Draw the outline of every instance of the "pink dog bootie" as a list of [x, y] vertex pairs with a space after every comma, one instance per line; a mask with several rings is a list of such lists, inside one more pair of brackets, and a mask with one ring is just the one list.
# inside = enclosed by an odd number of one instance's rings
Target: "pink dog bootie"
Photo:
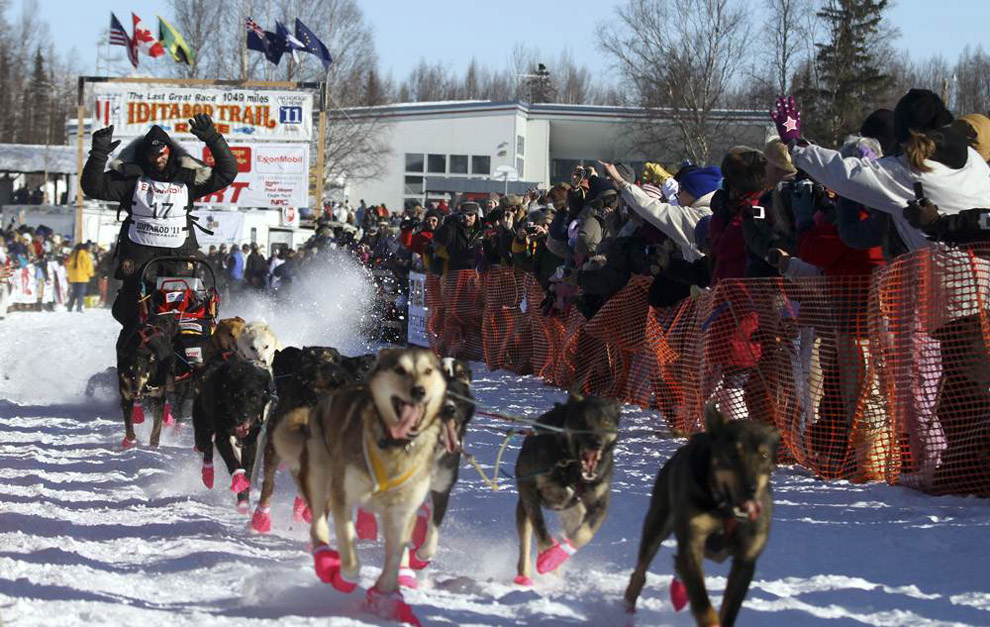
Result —
[[174, 425], [175, 421], [172, 412], [172, 407], [170, 402], [166, 400], [163, 406], [163, 425], [166, 427], [170, 427]]
[[212, 489], [214, 485], [214, 469], [213, 464], [204, 462], [201, 472], [202, 481], [205, 487]]
[[683, 582], [676, 578], [672, 579], [669, 590], [671, 601], [675, 611], [680, 612], [687, 605], [689, 600], [686, 588]]
[[243, 500], [238, 500], [236, 504], [236, 509], [238, 513], [247, 516], [250, 512], [250, 505], [249, 500], [245, 499]]
[[555, 542], [553, 546], [539, 553], [537, 560], [537, 569], [538, 573], [543, 574], [554, 571], [570, 558], [577, 551], [568, 539], [564, 539], [563, 543]]
[[429, 522], [431, 515], [431, 511], [429, 505], [423, 504], [418, 510], [416, 520], [412, 534], [411, 539], [414, 550], [419, 548], [424, 544], [428, 530]]
[[417, 553], [417, 549], [409, 549], [409, 567], [414, 570], [422, 570], [429, 566], [432, 560], [424, 560], [420, 558]]
[[513, 581], [514, 584], [526, 587], [532, 587], [534, 584], [533, 580], [529, 577], [522, 575], [517, 575]]
[[235, 493], [239, 493], [250, 489], [251, 486], [244, 469], [238, 469], [231, 475], [231, 481], [230, 490]]
[[145, 421], [145, 417], [142, 404], [139, 402], [134, 402], [132, 406], [132, 413], [131, 418], [132, 424], [141, 424]]
[[346, 593], [353, 592], [357, 586], [357, 582], [353, 582], [345, 578], [341, 570], [339, 553], [322, 543], [315, 547], [313, 552], [314, 562], [314, 568], [318, 577], [322, 582], [331, 584], [337, 590]]
[[363, 540], [377, 540], [378, 533], [377, 526], [377, 521], [374, 514], [359, 507], [357, 512], [356, 529], [358, 539]]
[[413, 612], [412, 607], [406, 604], [400, 591], [388, 593], [381, 592], [376, 585], [368, 590], [366, 597], [366, 605], [369, 611], [379, 617], [388, 620], [393, 620], [403, 623], [421, 627], [421, 623]]
[[137, 445], [136, 438], [128, 438], [126, 435], [123, 440], [121, 445], [124, 450], [129, 449], [134, 447]]
[[297, 495], [295, 498], [293, 506], [293, 520], [298, 523], [301, 522], [312, 523], [312, 516], [309, 508], [303, 498]]
[[270, 507], [264, 507], [258, 506], [253, 514], [251, 522], [251, 527], [255, 532], [263, 534], [270, 533], [272, 525], [272, 520], [270, 512]]

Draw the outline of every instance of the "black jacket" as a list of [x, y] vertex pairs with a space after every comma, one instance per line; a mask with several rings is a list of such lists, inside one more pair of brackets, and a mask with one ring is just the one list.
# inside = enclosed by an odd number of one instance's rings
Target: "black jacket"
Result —
[[[191, 215], [194, 200], [224, 188], [234, 181], [237, 173], [237, 162], [222, 136], [217, 131], [205, 140], [214, 158], [215, 166], [210, 168], [190, 156], [156, 125], [146, 136], [133, 143], [122, 152], [121, 159], [116, 160], [106, 169], [109, 154], [101, 150], [91, 150], [80, 181], [83, 192], [91, 198], [120, 203], [117, 211], [127, 213], [118, 238], [118, 255], [117, 278], [124, 278], [133, 275], [150, 259], [157, 256], [182, 256], [195, 255], [198, 251], [198, 244], [193, 227], [194, 219]], [[180, 248], [160, 248], [145, 246], [132, 242], [128, 236], [131, 203], [138, 180], [145, 176], [153, 180], [186, 185], [188, 189], [186, 240]], [[159, 172], [143, 158], [151, 139], [158, 139], [168, 144], [171, 152], [165, 171]]]
[[442, 246], [444, 250], [438, 250], [437, 255], [445, 260], [444, 272], [462, 270], [475, 269], [482, 250], [484, 232], [479, 219], [471, 230], [467, 229], [461, 221], [454, 216], [450, 216], [436, 231], [433, 240], [435, 246]]

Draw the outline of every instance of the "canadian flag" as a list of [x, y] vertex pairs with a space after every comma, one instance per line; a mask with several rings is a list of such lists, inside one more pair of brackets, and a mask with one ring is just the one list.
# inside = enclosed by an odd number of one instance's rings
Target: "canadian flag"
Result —
[[165, 53], [164, 49], [154, 36], [150, 30], [144, 27], [140, 19], [136, 14], [132, 12], [133, 26], [133, 39], [136, 44], [139, 51], [147, 54], [153, 58], [157, 58]]

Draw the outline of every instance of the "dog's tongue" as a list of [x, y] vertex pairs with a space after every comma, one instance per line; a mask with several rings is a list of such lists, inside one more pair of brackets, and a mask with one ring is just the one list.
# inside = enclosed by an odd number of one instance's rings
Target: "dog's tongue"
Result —
[[441, 435], [443, 442], [448, 453], [454, 453], [460, 446], [456, 423], [452, 420], [445, 420], [443, 423], [443, 429]]
[[745, 513], [749, 522], [755, 521], [759, 516], [761, 512], [761, 507], [757, 501], [751, 499], [746, 501], [742, 504], [740, 509]]
[[585, 472], [592, 473], [596, 468], [601, 454], [600, 450], [583, 450], [581, 453], [581, 460], [583, 469]]
[[408, 434], [416, 428], [425, 412], [425, 405], [416, 405], [399, 402], [398, 423], [388, 428], [390, 436], [394, 439], [401, 440], [408, 439]]

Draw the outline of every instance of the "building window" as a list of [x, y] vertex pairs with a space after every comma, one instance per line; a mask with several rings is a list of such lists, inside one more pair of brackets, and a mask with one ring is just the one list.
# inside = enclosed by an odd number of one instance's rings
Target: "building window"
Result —
[[491, 160], [489, 156], [478, 156], [476, 155], [472, 157], [472, 174], [485, 175], [490, 175], [491, 171]]
[[446, 155], [429, 154], [428, 157], [428, 173], [437, 173], [442, 174], [446, 173]]
[[516, 151], [517, 155], [523, 155], [525, 151], [525, 139], [522, 135], [517, 135], [516, 142]]
[[516, 160], [516, 168], [518, 175], [521, 179], [523, 178], [524, 166], [524, 159], [517, 157]]
[[450, 155], [450, 174], [468, 174], [468, 155]]
[[410, 172], [424, 172], [424, 156], [421, 154], [416, 154], [406, 153], [405, 158], [406, 166], [405, 171]]
[[422, 194], [424, 185], [424, 177], [420, 176], [405, 176], [404, 183], [405, 183], [404, 194], [408, 195], [415, 194]]

